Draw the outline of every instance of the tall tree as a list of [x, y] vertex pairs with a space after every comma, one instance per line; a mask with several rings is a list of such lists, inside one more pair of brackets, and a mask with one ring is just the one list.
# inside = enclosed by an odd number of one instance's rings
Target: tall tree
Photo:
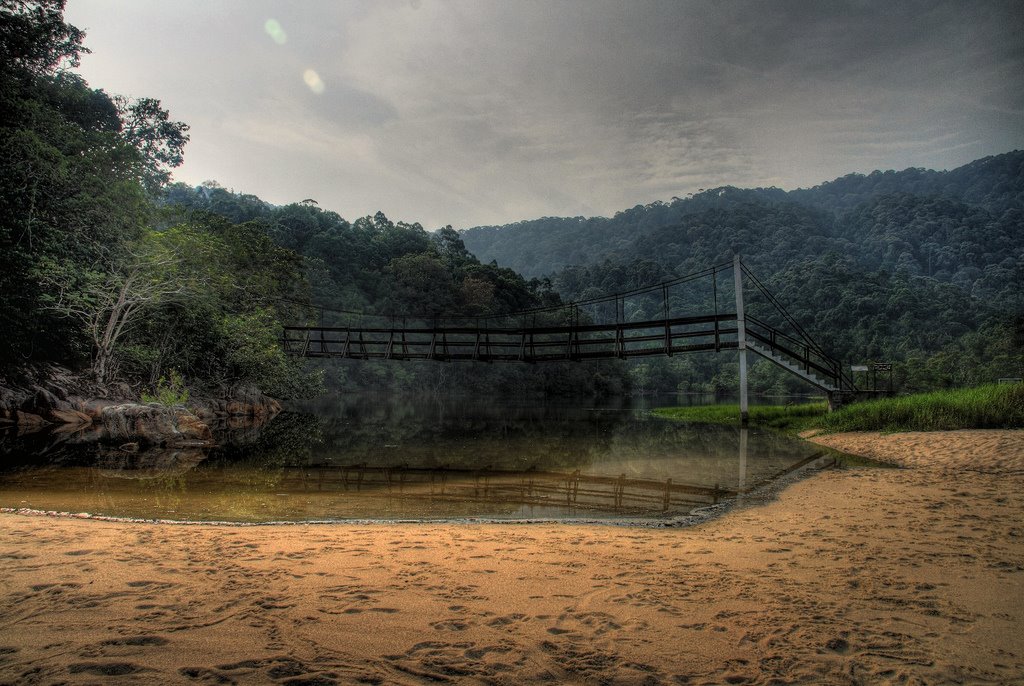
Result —
[[189, 140], [187, 124], [170, 120], [168, 111], [162, 108], [159, 99], [143, 98], [133, 101], [119, 95], [113, 99], [122, 123], [121, 133], [124, 139], [141, 154], [141, 182], [150, 193], [156, 195], [171, 178], [170, 169], [180, 166], [184, 161], [183, 150]]
[[75, 360], [88, 351], [89, 336], [71, 321], [42, 306], [52, 283], [46, 272], [55, 265], [78, 274], [75, 283], [85, 283], [141, 235], [153, 212], [144, 188], [155, 189], [171, 166], [180, 163], [187, 127], [171, 120], [155, 99], [123, 104], [122, 111], [104, 91], [93, 89], [80, 77], [69, 71], [85, 51], [82, 31], [63, 21], [63, 0], [0, 0], [0, 148], [5, 152], [0, 158], [0, 318], [6, 335], [0, 338], [0, 366], [40, 359]]

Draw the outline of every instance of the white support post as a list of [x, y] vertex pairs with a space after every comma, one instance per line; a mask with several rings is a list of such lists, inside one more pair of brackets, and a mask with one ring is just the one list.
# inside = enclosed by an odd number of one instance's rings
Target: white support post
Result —
[[746, 338], [741, 262], [739, 254], [734, 256], [734, 278], [736, 305], [737, 331], [737, 344], [739, 355], [740, 413], [741, 425], [747, 425], [749, 416], [747, 380], [747, 361]]

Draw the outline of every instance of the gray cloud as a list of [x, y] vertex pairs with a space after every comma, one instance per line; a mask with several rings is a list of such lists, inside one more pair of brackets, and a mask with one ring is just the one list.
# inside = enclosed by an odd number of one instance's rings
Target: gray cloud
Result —
[[[193, 124], [193, 139], [178, 177], [195, 182], [210, 178], [279, 203], [311, 196], [349, 218], [378, 210], [426, 225], [496, 223], [544, 215], [606, 214], [625, 207], [720, 184], [806, 186], [852, 171], [919, 166], [945, 168], [1024, 145], [1024, 43], [1020, 13], [1013, 2], [941, 3], [704, 2], [579, 0], [559, 2], [437, 1], [274, 3], [112, 3], [105, 0], [69, 0], [68, 19], [87, 30], [91, 54], [81, 69], [94, 85], [116, 92], [160, 97], [176, 116]], [[280, 46], [262, 30], [266, 19], [276, 19], [289, 38]], [[318, 96], [302, 80], [311, 68], [324, 83]]]

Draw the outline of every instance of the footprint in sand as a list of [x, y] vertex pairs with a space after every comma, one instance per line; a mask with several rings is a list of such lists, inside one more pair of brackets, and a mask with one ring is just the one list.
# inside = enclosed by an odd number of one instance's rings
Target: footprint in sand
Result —
[[75, 663], [68, 666], [68, 671], [73, 674], [84, 673], [100, 676], [119, 676], [133, 674], [150, 670], [135, 664], [123, 662], [125, 663]]
[[102, 640], [101, 645], [110, 646], [162, 646], [168, 644], [169, 640], [159, 636], [144, 635], [138, 636]]
[[496, 628], [503, 627], [519, 622], [525, 619], [526, 615], [518, 613], [497, 617], [487, 622], [488, 626]]

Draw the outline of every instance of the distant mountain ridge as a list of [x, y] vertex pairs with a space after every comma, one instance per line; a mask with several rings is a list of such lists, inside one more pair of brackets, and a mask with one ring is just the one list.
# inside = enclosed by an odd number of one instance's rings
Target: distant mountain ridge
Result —
[[[910, 388], [960, 385], [1024, 375], [1024, 151], [1013, 151], [942, 172], [921, 169], [853, 174], [811, 188], [798, 190], [715, 188], [681, 199], [633, 207], [608, 218], [545, 218], [497, 227], [477, 227], [460, 233], [467, 248], [483, 262], [494, 261], [530, 277], [547, 277], [563, 299], [573, 300], [639, 288], [730, 260], [737, 252], [827, 349], [843, 360], [897, 360], [901, 387]], [[652, 359], [641, 366], [649, 388], [728, 389], [727, 377], [708, 359], [697, 357], [686, 360]], [[659, 302], [631, 304], [637, 316], [658, 317]], [[698, 292], [679, 300], [677, 307], [700, 308]], [[782, 391], [786, 386], [766, 375], [760, 386]]]
[[[648, 235], [674, 225], [694, 223], [694, 216], [710, 220], [718, 211], [718, 226], [730, 211], [749, 216], [753, 206], [776, 212], [780, 205], [792, 204], [803, 208], [800, 221], [812, 235], [859, 240], [862, 227], [851, 214], [863, 220], [871, 216], [873, 206], [908, 205], [910, 195], [918, 206], [930, 204], [926, 199], [942, 199], [954, 217], [970, 216], [972, 207], [983, 210], [988, 217], [974, 217], [972, 221], [999, 222], [999, 233], [1022, 238], [1022, 213], [1024, 209], [1024, 150], [980, 159], [950, 171], [936, 171], [916, 168], [867, 174], [850, 174], [811, 188], [786, 191], [776, 188], [741, 189], [727, 185], [668, 202], [658, 201], [620, 211], [612, 217], [547, 217], [499, 226], [474, 227], [460, 232], [467, 248], [484, 262], [494, 260], [529, 277], [547, 276], [567, 266], [598, 263], [629, 252], [629, 245]], [[935, 218], [934, 207], [926, 213]]]

